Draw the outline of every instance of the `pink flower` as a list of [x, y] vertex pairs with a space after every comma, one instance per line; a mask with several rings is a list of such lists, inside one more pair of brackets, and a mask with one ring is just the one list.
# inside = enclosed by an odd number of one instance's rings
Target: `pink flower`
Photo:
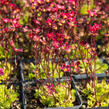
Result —
[[10, 44], [11, 47], [14, 47], [15, 45], [13, 40], [11, 40], [9, 44]]
[[14, 19], [11, 20], [12, 24], [13, 24], [17, 23], [19, 19], [14, 18]]
[[48, 85], [50, 84], [46, 84], [46, 88], [48, 89], [49, 96], [50, 95], [55, 92], [54, 85], [52, 84]]
[[54, 34], [53, 33], [52, 31], [51, 33], [47, 33], [47, 38], [49, 39], [53, 39]]
[[7, 33], [9, 32], [9, 28], [7, 27], [3, 29], [5, 30], [4, 31]]
[[50, 10], [52, 13], [57, 11], [57, 8], [51, 8]]
[[63, 18], [66, 19], [67, 17], [67, 13], [60, 13]]
[[74, 71], [77, 72], [79, 69], [80, 61], [75, 62], [72, 60], [71, 66], [72, 66]]
[[70, 27], [76, 26], [77, 22], [75, 17], [72, 18], [72, 17], [67, 18], [71, 21], [69, 22], [68, 23]]
[[65, 7], [60, 5], [56, 5], [59, 10], [64, 10], [65, 8]]
[[69, 72], [70, 70], [70, 65], [63, 64], [62, 67], [58, 67], [65, 72]]
[[23, 29], [23, 32], [27, 32], [28, 31], [28, 27], [26, 25]]
[[90, 26], [90, 32], [94, 34], [98, 32], [98, 30], [102, 29], [101, 28], [101, 24], [97, 24], [95, 22], [93, 26]]
[[33, 30], [37, 35], [40, 31], [40, 27], [36, 28], [34, 28]]
[[3, 75], [3, 70], [4, 69], [0, 68], [0, 75]]
[[22, 49], [14, 48], [13, 47], [14, 52], [23, 52], [23, 50]]
[[74, 5], [75, 5], [75, 0], [68, 0], [69, 2], [70, 3]]
[[59, 48], [59, 43], [57, 41], [53, 41], [52, 43], [53, 44], [51, 45], [57, 49]]
[[94, 11], [88, 10], [89, 16], [97, 16], [96, 12]]
[[34, 19], [33, 18], [33, 22], [36, 24], [39, 24], [40, 26], [40, 22], [38, 20]]
[[63, 41], [64, 39], [64, 35], [59, 33], [56, 33], [55, 38], [55, 40], [59, 41]]
[[72, 52], [71, 51], [71, 47], [68, 43], [67, 41], [62, 47], [62, 49], [68, 53]]
[[32, 38], [36, 35], [32, 32], [30, 33], [29, 34], [29, 38]]
[[40, 41], [40, 37], [35, 35], [33, 38], [34, 41]]
[[23, 26], [19, 24], [19, 19], [18, 18], [16, 19], [12, 19], [12, 21], [11, 21], [13, 25], [13, 27], [18, 28], [22, 27]]
[[18, 22], [14, 24], [13, 24], [15, 28], [19, 28], [22, 27]]
[[10, 2], [9, 7], [13, 9], [14, 7], [15, 9], [15, 4], [11, 3]]
[[11, 21], [7, 18], [3, 18], [1, 19], [5, 22], [3, 23], [9, 23]]
[[6, 4], [4, 5], [8, 4], [8, 1], [7, 0], [0, 0], [0, 4], [3, 4], [1, 5]]
[[46, 22], [49, 26], [50, 25], [54, 22], [49, 18], [48, 19]]

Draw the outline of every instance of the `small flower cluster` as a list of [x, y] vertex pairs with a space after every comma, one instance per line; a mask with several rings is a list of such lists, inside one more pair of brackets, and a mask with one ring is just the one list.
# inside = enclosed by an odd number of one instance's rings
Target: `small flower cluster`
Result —
[[17, 3], [12, 3], [12, 2], [11, 0], [7, 1], [9, 0], [1, 0], [0, 3], [1, 9], [0, 7], [0, 12], [2, 16], [0, 18], [0, 26], [1, 24], [0, 30], [1, 28], [0, 35], [1, 39], [2, 39], [0, 43], [1, 43], [1, 44], [5, 49], [9, 51], [10, 46], [15, 53], [17, 52], [21, 52], [22, 50], [18, 48], [16, 48], [15, 41], [18, 37], [18, 33], [17, 33], [22, 27], [22, 26], [19, 22], [19, 18], [21, 9], [19, 8], [20, 7], [15, 4]]
[[48, 85], [50, 84], [46, 84], [46, 87], [48, 90], [49, 95], [53, 94], [54, 91], [55, 93], [55, 89], [53, 85], [53, 84]]
[[0, 68], [0, 75], [3, 75], [3, 70], [4, 69]]
[[77, 61], [72, 61], [71, 63], [71, 67], [68, 63], [68, 66], [67, 64], [63, 64], [62, 67], [59, 68], [65, 72], [72, 72], [72, 68], [73, 70], [73, 72], [78, 72], [79, 68], [80, 61], [79, 63], [79, 61], [75, 62]]
[[93, 35], [97, 33], [98, 33], [98, 32], [101, 28], [101, 24], [97, 24], [95, 22], [93, 26], [90, 26], [90, 30]]

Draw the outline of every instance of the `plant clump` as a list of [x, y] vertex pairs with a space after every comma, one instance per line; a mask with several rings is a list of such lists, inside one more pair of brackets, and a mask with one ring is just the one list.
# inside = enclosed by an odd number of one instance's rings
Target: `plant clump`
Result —
[[98, 80], [97, 80], [94, 82], [90, 81], [90, 83], [87, 83], [86, 88], [87, 89], [83, 89], [82, 92], [83, 96], [86, 97], [87, 101], [87, 102], [88, 107], [87, 105], [88, 108], [92, 107], [90, 108], [95, 107], [105, 107], [109, 106], [109, 84], [105, 81], [107, 80], [102, 80], [102, 82], [98, 82]]
[[73, 107], [74, 105], [74, 103], [76, 99], [75, 94], [75, 90], [73, 89], [69, 89], [67, 85], [67, 84], [64, 83], [56, 84], [55, 85], [50, 83], [50, 85], [48, 82], [48, 84], [41, 86], [40, 87], [40, 88], [35, 90], [35, 96], [40, 102], [41, 103], [46, 107]]
[[0, 85], [0, 109], [10, 109], [12, 105], [12, 103], [14, 103], [17, 99], [18, 101], [18, 93], [14, 91], [12, 86], [9, 88], [8, 88], [4, 85]]

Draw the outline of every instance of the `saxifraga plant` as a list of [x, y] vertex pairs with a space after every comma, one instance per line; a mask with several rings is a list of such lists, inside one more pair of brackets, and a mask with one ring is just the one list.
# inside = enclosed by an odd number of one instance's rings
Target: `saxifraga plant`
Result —
[[71, 89], [67, 83], [63, 83], [57, 84], [55, 83], [51, 84], [53, 83], [49, 83], [45, 84], [41, 86], [37, 89], [35, 91], [35, 98], [37, 98], [40, 102], [41, 103], [42, 103], [44, 107], [73, 107], [74, 105], [75, 99], [76, 101], [75, 90], [73, 89]]
[[14, 91], [13, 86], [12, 86], [9, 88], [7, 88], [7, 86], [3, 84], [1, 85], [0, 86], [0, 109], [10, 109], [12, 105], [12, 103], [16, 101], [17, 99], [18, 101], [18, 93]]
[[105, 81], [107, 80], [102, 80], [102, 82], [98, 82], [98, 80], [96, 80], [95, 83], [95, 85], [93, 81], [90, 81], [90, 83], [87, 83], [86, 89], [83, 89], [82, 92], [83, 96], [86, 97], [87, 101], [87, 106], [88, 108], [97, 107], [105, 107], [109, 106], [109, 84]]

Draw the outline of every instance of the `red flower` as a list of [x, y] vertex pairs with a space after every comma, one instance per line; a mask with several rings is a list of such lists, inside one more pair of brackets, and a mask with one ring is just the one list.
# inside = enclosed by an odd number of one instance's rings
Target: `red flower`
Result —
[[4, 31], [7, 33], [9, 32], [9, 28], [7, 27], [3, 29], [5, 30]]
[[13, 25], [13, 27], [18, 28], [22, 27], [23, 26], [19, 24], [19, 19], [18, 18], [16, 19], [12, 19], [12, 21], [11, 21]]
[[36, 35], [32, 32], [30, 33], [29, 34], [29, 38], [32, 38]]
[[50, 33], [47, 33], [47, 38], [49, 39], [53, 39], [53, 35], [54, 37], [53, 32]]
[[101, 24], [96, 24], [95, 22], [93, 26], [90, 26], [90, 29], [91, 33], [95, 34], [95, 33], [99, 32], [97, 31], [101, 29]]
[[18, 22], [14, 24], [13, 24], [15, 28], [19, 28], [22, 27]]
[[108, 69], [106, 72], [106, 77], [109, 73]]
[[81, 46], [86, 47], [88, 44], [86, 41], [82, 40], [80, 43]]
[[55, 37], [55, 41], [56, 40], [60, 42], [64, 40], [64, 35], [59, 33], [56, 33]]
[[80, 61], [77, 61], [76, 64], [78, 67], [80, 65]]
[[4, 5], [8, 4], [8, 1], [7, 0], [0, 0], [0, 4], [3, 4], [1, 5], [6, 4]]
[[54, 22], [49, 18], [48, 19], [46, 22], [49, 26], [50, 25]]
[[13, 9], [14, 7], [15, 9], [15, 4], [11, 3], [10, 2], [9, 7]]

